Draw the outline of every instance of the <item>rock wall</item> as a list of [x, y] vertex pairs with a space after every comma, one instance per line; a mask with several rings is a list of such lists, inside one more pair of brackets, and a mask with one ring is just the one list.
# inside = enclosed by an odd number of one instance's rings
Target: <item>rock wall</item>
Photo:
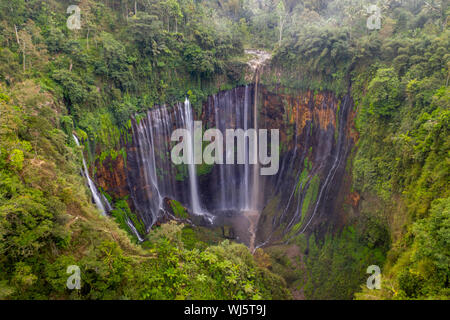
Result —
[[[262, 188], [260, 192], [261, 213], [258, 225], [256, 240], [256, 246], [287, 240], [300, 233], [308, 232], [321, 223], [338, 219], [341, 206], [349, 194], [348, 185], [342, 188], [348, 156], [357, 138], [357, 134], [353, 127], [353, 100], [347, 95], [339, 99], [332, 92], [318, 92], [308, 91], [286, 94], [282, 88], [275, 89], [259, 86], [256, 98], [258, 113], [258, 127], [262, 129], [280, 129], [280, 167], [277, 175], [262, 178]], [[146, 218], [142, 208], [149, 205], [151, 200], [141, 191], [149, 187], [143, 179], [144, 174], [137, 164], [135, 155], [139, 147], [139, 142], [133, 139], [126, 144], [127, 164], [120, 155], [114, 160], [108, 159], [101, 164], [97, 163], [96, 179], [100, 186], [115, 197], [130, 195], [129, 202], [132, 209], [136, 210], [146, 224], [150, 224], [151, 219]], [[253, 85], [249, 94], [247, 87], [242, 86], [229, 91], [224, 91], [212, 96], [204, 103], [202, 113], [198, 117], [203, 123], [204, 129], [217, 127], [217, 108], [228, 108], [225, 113], [227, 117], [221, 115], [222, 126], [234, 128], [242, 121], [245, 99], [255, 100]], [[223, 187], [221, 183], [222, 172], [220, 166], [216, 165], [208, 170], [200, 170], [199, 182], [200, 198], [206, 209], [213, 211], [219, 208], [220, 199]], [[236, 190], [226, 185], [225, 192], [226, 201], [238, 203], [237, 197], [242, 193], [239, 186], [244, 170], [242, 166], [228, 169], [235, 182]], [[189, 201], [183, 190], [190, 188], [185, 181], [177, 181], [172, 196], [189, 208]], [[253, 119], [250, 113], [248, 122]]]

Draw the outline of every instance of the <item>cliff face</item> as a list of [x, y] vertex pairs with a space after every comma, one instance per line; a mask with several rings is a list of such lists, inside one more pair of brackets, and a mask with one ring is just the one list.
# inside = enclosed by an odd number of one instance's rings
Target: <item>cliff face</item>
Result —
[[[217, 216], [216, 223], [232, 223], [233, 212], [251, 208], [260, 212], [255, 245], [262, 245], [288, 239], [299, 233], [307, 232], [321, 222], [339, 218], [338, 211], [343, 202], [357, 199], [356, 195], [347, 199], [348, 188], [343, 183], [347, 158], [357, 136], [353, 127], [353, 103], [351, 97], [345, 96], [340, 100], [330, 92], [315, 93], [311, 91], [289, 94], [259, 86], [257, 92], [253, 85], [222, 92], [208, 98], [198, 118], [202, 121], [204, 129], [218, 128], [223, 131], [227, 128], [253, 128], [255, 119], [259, 129], [279, 129], [280, 139], [280, 163], [277, 175], [258, 177], [257, 189], [251, 166], [233, 165], [196, 166], [198, 200], [203, 210]], [[193, 196], [193, 186], [187, 166], [173, 166], [170, 161], [170, 135], [174, 129], [186, 126], [186, 108], [181, 104], [172, 108], [156, 108], [140, 121], [132, 121], [132, 141], [126, 144], [127, 164], [120, 155], [114, 160], [108, 159], [97, 167], [97, 183], [116, 198], [130, 195], [129, 203], [148, 227], [155, 222], [161, 209], [155, 203], [167, 198], [176, 199], [192, 211]], [[254, 209], [247, 199], [258, 197], [258, 203]]]
[[97, 160], [95, 165], [96, 167], [96, 181], [99, 186], [103, 189], [107, 191], [107, 193], [119, 198], [123, 198], [129, 195], [129, 186], [127, 182], [127, 167], [123, 157], [120, 153], [113, 161], [109, 155], [101, 164], [99, 160]]
[[314, 227], [324, 222], [335, 222], [344, 218], [339, 216], [342, 203], [347, 200], [348, 185], [343, 184], [347, 159], [355, 140], [356, 136], [353, 126], [353, 101], [348, 95], [339, 100], [332, 92], [322, 92], [316, 93], [309, 91], [292, 94], [279, 93], [263, 87], [262, 91], [261, 120], [267, 128], [280, 128], [280, 139], [282, 147], [280, 170], [277, 176], [273, 178], [269, 184], [273, 185], [272, 192], [259, 220], [257, 243], [262, 244], [288, 240], [297, 234], [311, 231]]

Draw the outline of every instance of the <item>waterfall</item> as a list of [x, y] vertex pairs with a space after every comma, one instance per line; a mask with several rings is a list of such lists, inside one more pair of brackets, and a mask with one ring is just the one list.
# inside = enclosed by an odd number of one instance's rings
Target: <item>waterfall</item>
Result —
[[[208, 212], [214, 213], [221, 212], [240, 212], [246, 210], [256, 210], [257, 206], [254, 200], [257, 195], [260, 176], [254, 165], [249, 164], [249, 146], [247, 140], [245, 146], [245, 164], [217, 164], [213, 166], [210, 177], [211, 182], [217, 196], [211, 199], [203, 199], [205, 182], [201, 185], [194, 160], [194, 153], [199, 151], [194, 143], [194, 119], [192, 107], [188, 99], [183, 103], [178, 103], [173, 107], [159, 106], [148, 111], [144, 118], [132, 120], [133, 147], [128, 152], [128, 165], [134, 169], [128, 171], [131, 197], [135, 207], [142, 217], [147, 227], [151, 227], [163, 211], [163, 203], [165, 198], [174, 199], [180, 202], [194, 214], [209, 217]], [[256, 107], [252, 109], [253, 104], [254, 86], [245, 86], [211, 96], [208, 100], [207, 107], [211, 122], [226, 138], [226, 129], [249, 129], [250, 125], [257, 127]], [[186, 165], [174, 165], [170, 158], [171, 149], [174, 145], [171, 141], [171, 135], [174, 129], [186, 128], [191, 134], [191, 141], [186, 145], [188, 157], [191, 161]], [[224, 149], [223, 159], [225, 163], [226, 155]]]
[[[143, 242], [144, 240], [139, 233], [135, 227], [133, 223], [129, 217], [128, 218], [127, 216], [125, 221], [128, 226], [129, 227], [131, 232], [136, 236], [139, 242]], [[107, 212], [109, 213], [113, 210], [113, 206], [112, 206], [107, 198], [102, 193], [102, 201], [104, 204]]]
[[[258, 210], [259, 204], [259, 184], [260, 180], [259, 167], [257, 160], [253, 167], [253, 179], [251, 197], [251, 205], [250, 210]], [[254, 97], [253, 112], [254, 126], [255, 132], [258, 132], [258, 86], [259, 68], [257, 68], [255, 72], [255, 92]], [[258, 133], [255, 138], [256, 142], [254, 145], [254, 154], [257, 158], [258, 150]]]
[[[260, 191], [258, 185], [261, 178], [259, 171], [259, 167], [249, 163], [254, 160], [249, 158], [249, 139], [245, 139], [244, 144], [244, 160], [243, 164], [226, 164], [227, 155], [232, 155], [233, 150], [224, 150], [223, 158], [225, 164], [216, 164], [213, 169], [211, 175], [211, 186], [216, 192], [217, 196], [210, 201], [207, 205], [209, 211], [218, 213], [223, 212], [241, 212], [251, 210], [257, 210], [258, 207], [254, 201], [257, 197], [256, 193]], [[209, 98], [205, 107], [208, 114], [209, 119], [222, 134], [224, 138], [224, 145], [227, 144], [226, 129], [242, 129], [245, 133], [249, 129], [253, 129], [258, 126], [255, 122], [256, 117], [253, 101], [253, 96], [255, 93], [253, 85], [248, 85], [244, 87], [239, 87], [232, 90], [216, 94]], [[205, 192], [205, 190], [200, 190], [200, 193]]]
[[307, 229], [317, 212], [319, 206], [322, 202], [322, 197], [327, 193], [334, 178], [339, 168], [342, 164], [348, 149], [344, 144], [345, 131], [344, 120], [351, 106], [349, 97], [345, 96], [342, 102], [342, 105], [339, 111], [338, 118], [341, 125], [337, 128], [338, 132], [337, 142], [336, 149], [337, 151], [332, 165], [320, 190], [315, 204], [314, 209], [307, 223], [303, 227], [300, 233], [303, 233]]
[[[84, 170], [84, 174], [88, 183], [89, 188], [91, 191], [94, 202], [100, 211], [102, 215], [106, 216], [106, 212], [105, 207], [101, 199], [101, 196], [96, 187], [89, 175], [89, 174], [84, 156], [83, 154], [82, 161]], [[73, 137], [77, 146], [80, 147], [80, 144], [78, 139], [74, 134]]]
[[[133, 137], [127, 148], [127, 179], [134, 208], [148, 229], [164, 214], [167, 199], [177, 200], [191, 213], [206, 218], [213, 216], [217, 218], [217, 225], [231, 225], [241, 241], [249, 245], [252, 250], [267, 243], [275, 236], [304, 232], [316, 217], [333, 210], [333, 196], [339, 188], [339, 183], [350, 144], [345, 124], [352, 105], [351, 98], [344, 98], [338, 113], [338, 100], [332, 93], [322, 93], [317, 100], [312, 92], [305, 92], [301, 97], [293, 97], [287, 102], [277, 94], [258, 86], [260, 68], [255, 70], [255, 84], [239, 87], [210, 96], [205, 102], [200, 117], [204, 130], [216, 127], [222, 134], [227, 147], [227, 129], [240, 129], [245, 132], [251, 129], [283, 129], [282, 151], [280, 159], [280, 170], [274, 176], [262, 176], [259, 171], [264, 167], [251, 159], [252, 154], [260, 153], [257, 143], [251, 146], [246, 138], [244, 144], [244, 160], [240, 163], [226, 164], [226, 155], [235, 152], [224, 146], [222, 157], [225, 163], [208, 166], [195, 164], [195, 154], [202, 147], [195, 144], [194, 135], [199, 129], [194, 121], [194, 114], [188, 99], [173, 106], [157, 106], [147, 112], [146, 116], [131, 120]], [[191, 163], [176, 165], [171, 161], [171, 148], [180, 142], [171, 142], [171, 134], [176, 129], [187, 129], [191, 134], [184, 148]], [[264, 101], [264, 109], [258, 106], [260, 100]], [[340, 125], [337, 129], [335, 123]]]
[[[239, 129], [245, 132], [250, 129], [258, 130], [258, 94], [257, 85], [249, 85], [228, 91], [223, 91], [209, 97], [206, 103], [206, 113], [202, 113], [203, 128], [196, 128], [192, 107], [188, 98], [182, 103], [178, 103], [172, 107], [157, 106], [147, 112], [146, 117], [132, 118], [132, 142], [127, 147], [127, 180], [133, 205], [148, 229], [163, 215], [165, 199], [173, 199], [178, 201], [192, 213], [198, 216], [203, 216], [211, 221], [212, 216], [233, 215], [237, 213], [250, 212], [252, 217], [259, 216], [259, 211], [263, 205], [259, 203], [263, 196], [264, 185], [257, 159], [249, 159], [252, 153], [258, 158], [258, 135], [251, 137], [255, 145], [250, 151], [249, 138], [245, 139], [244, 150], [244, 161], [239, 164], [226, 164], [227, 155], [236, 157], [235, 150], [224, 149], [222, 157], [225, 163], [198, 167], [196, 154], [203, 152], [202, 145], [196, 145], [195, 138], [197, 131], [215, 126], [222, 134], [226, 145], [226, 129]], [[172, 131], [183, 128], [190, 132], [190, 140], [185, 146], [189, 164], [174, 165], [171, 160], [171, 148], [175, 145], [171, 140]], [[261, 67], [271, 55], [259, 51], [251, 51], [257, 58], [254, 63], [256, 83]], [[257, 220], [251, 219], [252, 231], [256, 228]], [[202, 172], [196, 172], [200, 167]]]
[[[202, 218], [194, 222], [219, 218], [217, 225], [230, 225], [242, 241], [252, 250], [269, 242], [273, 236], [287, 235], [291, 238], [297, 234], [302, 233], [310, 226], [314, 218], [333, 210], [334, 196], [338, 191], [345, 162], [351, 143], [345, 126], [352, 103], [350, 96], [345, 96], [341, 106], [337, 107], [338, 100], [333, 94], [325, 92], [318, 96], [308, 91], [297, 97], [281, 95], [259, 85], [261, 72], [265, 61], [271, 56], [264, 52], [251, 51], [258, 57], [250, 62], [254, 75], [254, 84], [238, 87], [212, 95], [205, 102], [199, 117], [203, 127], [198, 128], [189, 99], [171, 106], [156, 106], [143, 115], [132, 118], [131, 125], [132, 138], [127, 143], [126, 173], [131, 205], [148, 230], [166, 213], [168, 198], [180, 202], [191, 213]], [[261, 126], [264, 130], [279, 129], [282, 133], [281, 169], [274, 176], [262, 176], [259, 171], [265, 167], [252, 157], [262, 154], [267, 150], [259, 150], [259, 142], [264, 141], [264, 136], [259, 137], [258, 130]], [[222, 156], [223, 164], [208, 165], [197, 162], [197, 155], [203, 151], [202, 144], [197, 145], [196, 134], [214, 127], [222, 133], [224, 146]], [[189, 163], [176, 165], [172, 162], [171, 153], [173, 146], [178, 143], [170, 140], [175, 129], [185, 129], [190, 133], [189, 140], [184, 143], [185, 150]], [[84, 172], [94, 201], [103, 214], [112, 209], [106, 198], [99, 193], [89, 176], [86, 163], [83, 157]], [[228, 141], [227, 129], [240, 129], [236, 136], [245, 133], [243, 162], [236, 163], [236, 150], [227, 147], [243, 141]], [[142, 239], [131, 220], [127, 218], [126, 223], [138, 239]], [[264, 107], [259, 108], [259, 101], [264, 101]], [[247, 137], [254, 130], [257, 136]], [[235, 163], [226, 163], [232, 157]]]
[[[226, 205], [225, 184], [225, 183], [224, 165], [220, 165], [220, 175], [219, 184], [221, 199], [219, 207], [222, 210], [224, 210]], [[218, 100], [216, 95], [213, 96], [214, 119], [216, 129], [221, 130], [222, 133], [224, 131], [221, 127], [219, 119], [219, 111]]]
[[[155, 154], [153, 134], [151, 126], [146, 124], [143, 119], [138, 123], [133, 128], [134, 139], [137, 141], [137, 167], [142, 174], [144, 193], [142, 196], [146, 196], [151, 200], [144, 204], [142, 204], [148, 208], [147, 214], [143, 217], [149, 222], [155, 221], [162, 206], [162, 197], [159, 191], [158, 180], [157, 181]], [[161, 123], [157, 114], [153, 117], [148, 116], [146, 120], [150, 123], [153, 123], [156, 128], [160, 128]], [[140, 204], [134, 201], [135, 207], [140, 208]], [[134, 194], [133, 190], [132, 188], [132, 194]]]
[[127, 216], [126, 222], [128, 226], [132, 232], [137, 238], [139, 242], [143, 242], [144, 240], [139, 233], [130, 219]]
[[[336, 195], [339, 191], [339, 185], [345, 170], [345, 161], [351, 148], [352, 143], [347, 134], [348, 129], [346, 125], [353, 102], [348, 94], [343, 97], [339, 107], [336, 106], [340, 103], [331, 96], [323, 94], [320, 105], [312, 104], [313, 108], [322, 109], [329, 108], [335, 112], [337, 127], [319, 128], [313, 129], [312, 122], [305, 127], [307, 133], [300, 142], [305, 145], [301, 148], [297, 148], [297, 129], [295, 125], [295, 144], [292, 155], [288, 154], [284, 159], [281, 170], [275, 184], [275, 194], [282, 195], [285, 187], [289, 191], [281, 202], [281, 214], [272, 218], [272, 230], [263, 237], [259, 237], [265, 241], [261, 241], [255, 248], [264, 246], [276, 237], [276, 232], [289, 236], [284, 240], [287, 244], [299, 234], [305, 233], [315, 219], [324, 214], [331, 214]], [[320, 183], [316, 187], [317, 192], [312, 201], [308, 197], [309, 188], [312, 188], [314, 177], [320, 177]], [[306, 159], [312, 160], [312, 164], [307, 169]], [[294, 169], [295, 175], [290, 175], [291, 168]], [[300, 178], [306, 172], [307, 176]], [[308, 206], [303, 205], [308, 202]], [[310, 152], [308, 146], [311, 146]]]
[[194, 144], [195, 135], [194, 128], [194, 122], [193, 115], [190, 103], [187, 97], [184, 103], [184, 128], [190, 132], [191, 140], [188, 146], [189, 162], [188, 166], [190, 187], [191, 204], [193, 213], [201, 215], [203, 211], [200, 205], [198, 190], [198, 183], [197, 179], [196, 166], [194, 160], [195, 147]]
[[[128, 153], [128, 163], [131, 167], [137, 169], [128, 171], [128, 181], [132, 184], [130, 192], [133, 203], [148, 229], [154, 224], [164, 211], [164, 199], [166, 198], [178, 200], [194, 214], [209, 217], [201, 202], [198, 182], [196, 165], [194, 161], [194, 155], [196, 151], [194, 144], [194, 120], [192, 108], [187, 97], [184, 103], [177, 103], [174, 107], [158, 106], [148, 111], [145, 118], [132, 120], [133, 147]], [[171, 138], [172, 132], [176, 129], [187, 129], [191, 134], [191, 138], [187, 145], [189, 164], [175, 166], [171, 160], [171, 149], [173, 145]]]
[[[83, 154], [82, 160], [83, 160], [84, 175], [86, 178], [89, 187], [91, 191], [94, 202], [99, 210], [101, 211], [102, 215], [106, 216], [106, 214], [112, 211], [113, 207], [105, 196], [99, 192], [89, 175], [85, 159]], [[143, 242], [144, 240], [139, 233], [135, 227], [130, 219], [126, 216], [126, 222], [128, 226], [134, 235], [138, 238], [139, 242]], [[80, 144], [78, 139], [74, 134], [73, 137], [77, 146], [80, 147]]]
[[103, 202], [107, 213], [110, 213], [113, 209], [113, 208], [109, 201], [104, 194], [101, 194], [102, 204]]
[[[246, 139], [244, 148], [245, 152], [244, 159], [245, 159], [244, 170], [243, 189], [241, 192], [244, 198], [242, 203], [244, 204], [243, 206], [244, 210], [249, 210], [249, 201], [250, 197], [249, 188], [249, 173], [250, 175], [249, 166], [249, 160], [248, 143]], [[244, 131], [248, 131], [248, 117], [249, 95], [249, 89], [248, 85], [245, 86], [244, 103]]]

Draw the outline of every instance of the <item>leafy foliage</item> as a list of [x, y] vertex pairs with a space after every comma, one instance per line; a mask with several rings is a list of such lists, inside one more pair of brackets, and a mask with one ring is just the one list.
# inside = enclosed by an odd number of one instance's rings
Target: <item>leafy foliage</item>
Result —
[[[99, 299], [133, 298], [148, 299], [229, 299], [290, 298], [283, 279], [269, 271], [265, 259], [258, 265], [244, 246], [227, 242], [217, 245], [206, 244], [197, 238], [198, 230], [168, 223], [153, 231], [142, 247], [135, 245], [118, 225], [125, 227], [127, 217], [144, 233], [125, 200], [116, 199], [113, 222], [100, 217], [91, 203], [89, 194], [79, 173], [80, 159], [71, 137], [73, 131], [84, 142], [89, 163], [118, 155], [121, 139], [128, 139], [129, 118], [143, 113], [154, 105], [181, 101], [187, 95], [198, 112], [205, 97], [221, 89], [243, 84], [244, 47], [264, 48], [273, 52], [272, 64], [262, 76], [261, 83], [294, 89], [333, 90], [338, 96], [350, 91], [355, 101], [359, 139], [352, 161], [353, 189], [363, 195], [361, 209], [342, 231], [311, 236], [308, 249], [303, 239], [298, 239], [298, 245], [308, 252], [303, 271], [286, 272], [286, 278], [306, 276], [304, 291], [309, 298], [351, 298], [366, 277], [365, 268], [371, 264], [383, 264], [383, 289], [375, 292], [362, 288], [356, 298], [430, 298], [449, 299], [449, 104], [449, 7], [446, 1], [378, 1], [383, 13], [382, 28], [378, 31], [367, 31], [366, 0], [301, 1], [243, 0], [197, 1], [191, 0], [81, 1], [82, 30], [72, 31], [66, 27], [68, 1], [13, 0], [0, 3], [0, 299], [70, 298]], [[66, 286], [68, 264], [81, 266], [82, 291], [69, 291]], [[317, 193], [317, 184], [310, 186], [303, 210], [307, 209]], [[175, 204], [180, 217], [186, 213]], [[203, 167], [200, 173], [207, 174], [211, 168]]]

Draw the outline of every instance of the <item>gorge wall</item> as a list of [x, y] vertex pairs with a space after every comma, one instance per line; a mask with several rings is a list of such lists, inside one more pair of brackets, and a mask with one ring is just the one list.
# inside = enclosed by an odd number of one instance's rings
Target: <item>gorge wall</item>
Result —
[[[232, 226], [237, 239], [249, 245], [256, 247], [279, 241], [287, 241], [293, 236], [313, 229], [319, 222], [335, 218], [342, 201], [341, 188], [348, 156], [355, 141], [355, 134], [353, 128], [353, 103], [350, 96], [346, 95], [339, 99], [330, 92], [315, 93], [311, 91], [289, 94], [262, 86], [248, 85], [221, 92], [208, 98], [199, 115], [194, 114], [188, 101], [171, 107], [159, 106], [152, 109], [143, 117], [133, 118], [130, 132], [132, 139], [123, 143], [127, 151], [125, 160], [121, 155], [114, 160], [108, 158], [101, 164], [97, 161], [96, 180], [103, 189], [114, 197], [122, 197], [129, 195], [128, 202], [148, 229], [164, 214], [165, 199], [175, 199], [198, 216], [197, 223]], [[272, 176], [259, 176], [256, 166], [248, 163], [247, 154], [245, 164], [221, 165], [173, 165], [170, 158], [170, 151], [174, 143], [169, 141], [172, 131], [178, 128], [191, 128], [194, 119], [203, 121], [203, 129], [216, 128], [220, 130], [242, 128], [279, 129], [280, 141], [280, 161], [278, 173]]]

